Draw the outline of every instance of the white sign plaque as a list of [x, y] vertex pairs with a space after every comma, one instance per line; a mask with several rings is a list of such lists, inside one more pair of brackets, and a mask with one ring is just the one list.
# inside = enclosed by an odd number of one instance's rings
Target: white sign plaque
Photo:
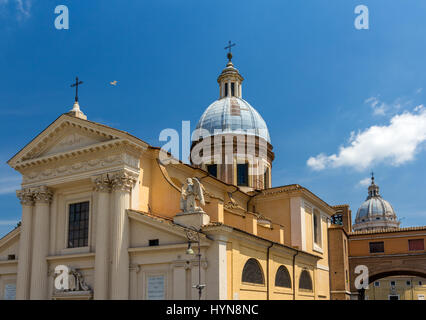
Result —
[[164, 300], [165, 298], [165, 277], [162, 275], [159, 275], [155, 276], [148, 276], [147, 279], [147, 300]]
[[16, 298], [16, 284], [7, 284], [5, 285], [4, 294], [4, 300], [15, 300]]

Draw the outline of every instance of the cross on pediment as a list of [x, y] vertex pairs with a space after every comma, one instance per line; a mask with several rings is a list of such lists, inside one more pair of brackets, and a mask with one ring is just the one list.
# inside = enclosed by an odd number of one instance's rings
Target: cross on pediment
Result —
[[80, 78], [76, 77], [76, 81], [75, 83], [71, 85], [71, 87], [75, 87], [76, 89], [75, 102], [78, 102], [78, 86], [84, 83], [82, 82], [84, 81], [79, 81], [79, 79]]

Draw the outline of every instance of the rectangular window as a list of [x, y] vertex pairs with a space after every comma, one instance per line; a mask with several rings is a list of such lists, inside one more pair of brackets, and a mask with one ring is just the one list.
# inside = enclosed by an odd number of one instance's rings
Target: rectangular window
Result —
[[390, 284], [391, 286], [395, 286], [396, 284], [396, 282], [395, 281], [391, 281]]
[[248, 163], [243, 163], [245, 164], [237, 164], [237, 185], [240, 186], [248, 186]]
[[149, 242], [149, 246], [158, 246], [159, 244], [159, 239], [150, 239]]
[[264, 175], [264, 187], [265, 189], [270, 187], [269, 176], [269, 167], [266, 167]]
[[374, 283], [374, 287], [380, 287], [380, 282], [379, 281], [375, 281]]
[[207, 165], [207, 170], [209, 174], [217, 178], [217, 165], [215, 164], [209, 164], [211, 165]]
[[88, 244], [89, 215], [89, 202], [74, 203], [69, 205], [68, 242], [68, 248], [84, 247], [89, 245]]
[[399, 295], [389, 295], [389, 300], [399, 300]]
[[225, 92], [224, 96], [227, 97], [228, 95], [228, 83], [225, 83]]
[[422, 286], [422, 281], [419, 281], [418, 284], [420, 286]]
[[231, 96], [235, 96], [235, 84], [233, 81], [231, 84]]
[[316, 209], [314, 209], [313, 216], [313, 223], [314, 239], [314, 243], [320, 246], [321, 246], [322, 241], [321, 236], [321, 219], [320, 212]]
[[317, 229], [318, 231], [318, 217], [315, 213], [313, 218], [314, 220], [314, 242], [317, 243], [318, 243], [319, 237]]
[[406, 280], [406, 285], [409, 286], [411, 286], [411, 282], [409, 279], [407, 282]]
[[409, 249], [410, 251], [423, 250], [424, 250], [424, 240], [422, 239], [410, 239], [409, 241], [408, 239]]
[[370, 253], [383, 253], [384, 251], [384, 242], [370, 242], [369, 245]]

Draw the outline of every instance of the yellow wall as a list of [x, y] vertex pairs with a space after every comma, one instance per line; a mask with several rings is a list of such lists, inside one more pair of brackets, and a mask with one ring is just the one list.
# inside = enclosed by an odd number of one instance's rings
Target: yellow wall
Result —
[[351, 234], [350, 239], [349, 252], [350, 256], [362, 256], [375, 255], [370, 253], [369, 248], [369, 242], [373, 242], [384, 241], [384, 254], [397, 254], [406, 253], [421, 252], [425, 252], [425, 250], [419, 251], [408, 251], [408, 239], [423, 239], [426, 243], [426, 235], [422, 232], [415, 232], [411, 231], [409, 232], [391, 232], [371, 234], [366, 235], [360, 234]]
[[[366, 299], [371, 300], [388, 300], [390, 295], [399, 295], [399, 300], [419, 300], [419, 296], [423, 296], [426, 300], [426, 279], [417, 277], [390, 277], [384, 278], [377, 280], [379, 286], [375, 286], [374, 283], [369, 284], [369, 289], [365, 290], [365, 295]], [[391, 281], [395, 281], [395, 285], [393, 288], [391, 285]], [[409, 281], [411, 285], [407, 285], [407, 281]]]
[[[267, 245], [253, 241], [246, 241], [233, 238], [227, 243], [228, 299], [253, 300], [262, 300], [268, 298], [267, 267], [269, 261], [269, 299], [274, 300], [291, 300], [294, 298], [298, 300], [329, 299], [329, 293], [317, 289], [324, 285], [323, 282], [328, 282], [328, 274], [316, 269], [316, 259], [300, 252], [296, 257], [295, 264], [296, 282], [293, 278], [293, 256], [297, 253], [294, 250], [276, 245], [269, 251], [269, 260], [267, 260]], [[264, 278], [264, 285], [242, 283], [242, 274], [245, 263], [251, 258], [255, 258], [261, 266]], [[275, 279], [277, 271], [280, 266], [285, 266], [289, 273], [291, 281], [291, 288], [275, 287]], [[310, 273], [313, 284], [313, 290], [310, 291], [298, 289], [301, 270], [306, 270]]]

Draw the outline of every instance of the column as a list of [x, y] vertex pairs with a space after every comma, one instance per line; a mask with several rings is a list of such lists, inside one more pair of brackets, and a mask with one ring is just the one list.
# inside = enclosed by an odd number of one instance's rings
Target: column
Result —
[[50, 204], [53, 194], [46, 186], [42, 186], [34, 190], [35, 211], [34, 222], [34, 230], [32, 254], [31, 284], [30, 293], [30, 299], [35, 300], [42, 300], [47, 298], [48, 272], [48, 267], [46, 258], [48, 254], [49, 236], [49, 226]]
[[95, 260], [94, 289], [94, 300], [104, 300], [108, 299], [109, 269], [110, 264], [109, 261], [109, 242], [110, 226], [109, 222], [110, 218], [110, 201], [111, 183], [106, 174], [92, 178], [95, 185], [94, 190], [96, 193], [97, 198], [96, 213], [96, 237]]
[[130, 193], [133, 186], [136, 181], [135, 177], [131, 175], [126, 171], [123, 171], [114, 175], [112, 181], [112, 197], [113, 201], [112, 222], [112, 255], [111, 278], [111, 299], [118, 300], [118, 299], [127, 300], [129, 296], [129, 256], [128, 252], [129, 242], [129, 223], [126, 211], [130, 205]]
[[28, 189], [25, 189], [17, 191], [17, 196], [20, 200], [22, 207], [22, 215], [20, 237], [19, 243], [18, 262], [16, 297], [19, 300], [25, 300], [29, 299], [30, 276], [31, 268], [31, 240], [32, 218], [34, 202], [32, 192]]

